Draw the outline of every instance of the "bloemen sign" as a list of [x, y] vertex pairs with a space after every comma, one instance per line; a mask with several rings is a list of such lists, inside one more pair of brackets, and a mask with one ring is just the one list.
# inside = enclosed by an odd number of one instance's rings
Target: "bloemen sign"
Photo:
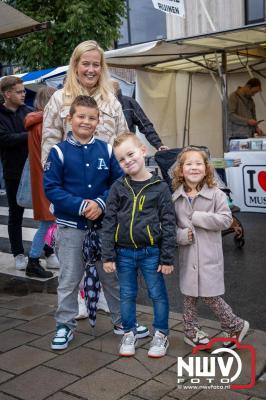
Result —
[[181, 17], [185, 17], [184, 2], [183, 0], [152, 0], [155, 8], [166, 13], [169, 13], [174, 14]]
[[[253, 346], [239, 343], [236, 339], [226, 339], [227, 342], [232, 342], [237, 345], [235, 350], [224, 347], [217, 347], [217, 343], [226, 341], [224, 338], [214, 338], [206, 345], [199, 345], [193, 348], [192, 355], [183, 359], [183, 357], [177, 357], [177, 387], [180, 389], [216, 389], [220, 390], [229, 389], [246, 389], [251, 388], [255, 385], [256, 375], [256, 353]], [[250, 371], [249, 382], [240, 383], [238, 377], [241, 381], [242, 364], [241, 355], [245, 354], [248, 351], [250, 360]], [[201, 350], [211, 350], [216, 343], [215, 347], [208, 356], [200, 355], [193, 356]], [[238, 350], [242, 350], [240, 353]]]

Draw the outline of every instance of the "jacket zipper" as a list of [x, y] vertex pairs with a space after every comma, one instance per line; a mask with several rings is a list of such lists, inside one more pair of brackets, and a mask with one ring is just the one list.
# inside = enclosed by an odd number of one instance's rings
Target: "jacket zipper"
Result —
[[150, 186], [156, 183], [161, 182], [159, 180], [152, 182], [146, 185], [135, 195], [133, 188], [131, 187], [126, 178], [125, 177], [125, 181], [128, 186], [130, 189], [133, 195], [133, 203], [131, 220], [130, 225], [130, 238], [136, 249], [138, 247], [134, 240], [133, 235], [133, 226], [135, 214], [137, 202], [139, 196], [142, 192], [145, 189], [149, 186]]
[[118, 240], [118, 236], [119, 228], [120, 224], [118, 224], [116, 228], [115, 237], [115, 241], [117, 244]]
[[149, 225], [147, 225], [147, 230], [150, 241], [151, 246], [155, 245], [154, 244], [154, 239], [151, 233]]

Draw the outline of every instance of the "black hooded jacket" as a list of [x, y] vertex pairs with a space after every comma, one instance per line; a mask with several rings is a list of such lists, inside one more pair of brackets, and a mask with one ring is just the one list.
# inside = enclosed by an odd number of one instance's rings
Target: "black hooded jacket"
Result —
[[123, 112], [127, 122], [128, 126], [130, 132], [136, 132], [136, 125], [140, 132], [145, 135], [146, 138], [151, 145], [157, 149], [163, 145], [160, 138], [155, 130], [153, 125], [144, 112], [136, 100], [130, 97], [122, 95], [121, 89], [119, 90], [117, 96], [118, 99], [121, 104]]
[[114, 261], [116, 257], [115, 251], [115, 247], [138, 248], [142, 248], [148, 246], [159, 246], [161, 251], [160, 258], [160, 264], [169, 265], [173, 265], [176, 243], [176, 220], [170, 192], [168, 185], [157, 176], [152, 176], [142, 189], [138, 193], [134, 193], [129, 177], [123, 176], [116, 181], [112, 186], [108, 197], [102, 231], [102, 257], [103, 261]]
[[33, 110], [25, 105], [20, 106], [16, 111], [12, 111], [1, 104], [0, 107], [0, 144], [1, 158], [3, 166], [4, 179], [15, 179], [20, 178], [28, 153], [27, 139], [28, 133], [24, 126], [24, 119], [27, 114]]

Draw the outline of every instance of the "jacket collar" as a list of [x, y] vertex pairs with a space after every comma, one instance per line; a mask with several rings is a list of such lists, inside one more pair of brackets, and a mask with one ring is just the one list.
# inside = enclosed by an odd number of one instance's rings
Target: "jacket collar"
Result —
[[72, 133], [72, 131], [69, 131], [67, 135], [66, 141], [75, 146], [81, 146], [93, 144], [95, 141], [94, 135], [89, 142], [85, 144], [81, 144], [78, 140], [75, 139]]
[[[205, 183], [204, 185], [198, 194], [198, 195], [207, 199], [212, 199], [213, 195], [213, 188], [209, 188]], [[174, 202], [180, 197], [186, 197], [188, 196], [184, 189], [183, 185], [182, 185], [173, 193], [172, 198], [173, 202]]]

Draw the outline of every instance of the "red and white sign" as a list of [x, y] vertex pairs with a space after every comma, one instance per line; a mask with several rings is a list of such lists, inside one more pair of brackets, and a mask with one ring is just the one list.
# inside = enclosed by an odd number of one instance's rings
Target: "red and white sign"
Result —
[[244, 202], [246, 207], [257, 208], [266, 208], [266, 165], [245, 165], [243, 168], [243, 175], [244, 197]]
[[236, 152], [230, 152], [225, 154], [225, 159], [241, 159], [241, 165], [238, 167], [226, 168], [227, 184], [232, 193], [233, 203], [240, 208], [241, 211], [266, 213], [266, 151], [240, 151]]

